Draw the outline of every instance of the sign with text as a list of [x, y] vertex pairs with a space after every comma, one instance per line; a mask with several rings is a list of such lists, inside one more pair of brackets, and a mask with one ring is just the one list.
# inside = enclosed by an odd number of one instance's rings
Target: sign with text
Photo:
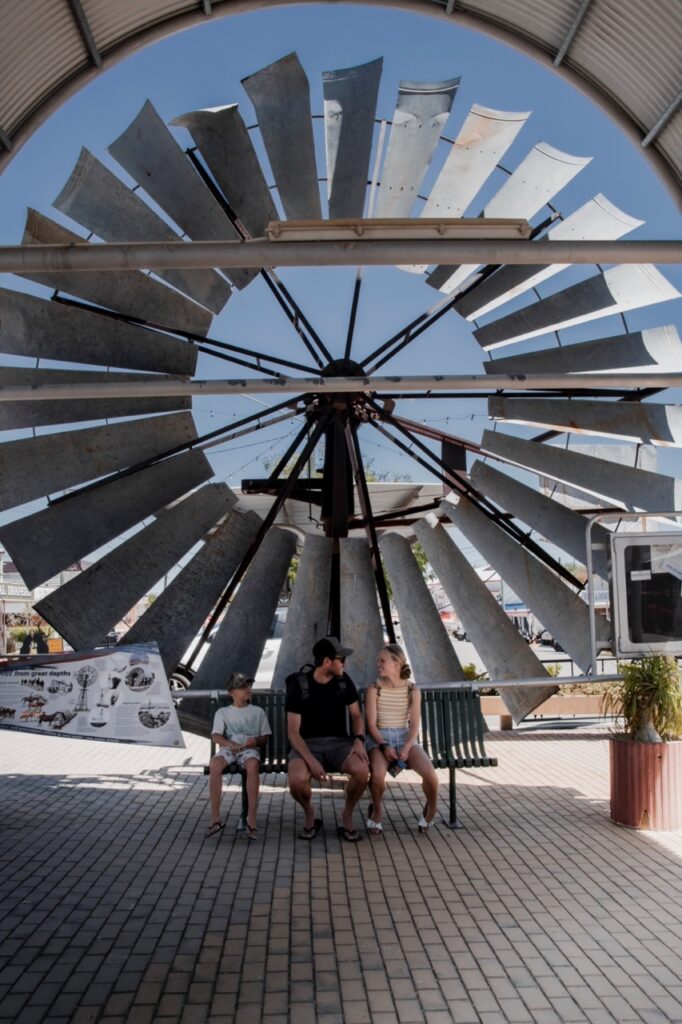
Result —
[[153, 643], [50, 656], [38, 656], [0, 669], [0, 727], [25, 730], [51, 735], [163, 746], [185, 747], [158, 647]]

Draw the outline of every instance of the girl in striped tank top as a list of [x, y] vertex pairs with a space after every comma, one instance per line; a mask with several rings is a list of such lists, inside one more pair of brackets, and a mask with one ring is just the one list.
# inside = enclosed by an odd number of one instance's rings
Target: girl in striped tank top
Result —
[[418, 823], [419, 832], [426, 833], [435, 816], [438, 797], [438, 777], [427, 755], [416, 742], [420, 723], [421, 694], [417, 686], [410, 681], [411, 671], [402, 648], [396, 644], [387, 644], [380, 651], [377, 658], [377, 681], [366, 688], [365, 695], [366, 725], [371, 774], [369, 785], [371, 801], [368, 811], [367, 826], [370, 835], [380, 835], [382, 831], [382, 801], [386, 783], [386, 773], [392, 763], [401, 762], [421, 776], [426, 803]]

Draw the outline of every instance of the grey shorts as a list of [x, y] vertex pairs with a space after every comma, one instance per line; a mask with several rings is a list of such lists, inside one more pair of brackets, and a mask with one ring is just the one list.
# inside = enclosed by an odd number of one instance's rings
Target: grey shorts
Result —
[[[341, 737], [312, 737], [304, 739], [313, 756], [322, 764], [326, 772], [340, 772], [353, 746], [353, 739]], [[301, 759], [301, 755], [292, 748], [288, 754], [289, 761]]]
[[226, 747], [222, 747], [218, 750], [216, 755], [224, 759], [228, 766], [232, 765], [236, 762], [240, 768], [245, 768], [245, 761], [252, 759], [260, 760], [260, 751], [254, 748], [247, 748], [236, 753], [233, 752]]

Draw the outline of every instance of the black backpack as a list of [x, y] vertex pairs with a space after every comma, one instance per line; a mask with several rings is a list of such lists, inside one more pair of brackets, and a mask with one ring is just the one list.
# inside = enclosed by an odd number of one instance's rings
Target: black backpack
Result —
[[[315, 666], [306, 663], [298, 671], [287, 676], [285, 682], [287, 693], [294, 682], [298, 683], [302, 700], [307, 700], [309, 697], [309, 685], [308, 674]], [[340, 696], [345, 696], [347, 686], [345, 676], [337, 680], [336, 693]]]

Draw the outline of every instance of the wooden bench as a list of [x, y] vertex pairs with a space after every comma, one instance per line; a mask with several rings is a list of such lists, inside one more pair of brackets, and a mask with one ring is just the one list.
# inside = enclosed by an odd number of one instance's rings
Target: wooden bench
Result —
[[[448, 827], [454, 829], [462, 827], [457, 817], [455, 769], [497, 766], [497, 759], [487, 756], [484, 745], [485, 724], [481, 711], [479, 693], [470, 687], [436, 687], [420, 687], [422, 697], [420, 742], [436, 769], [449, 770], [449, 817], [443, 820]], [[287, 756], [289, 748], [285, 705], [286, 695], [283, 691], [253, 691], [252, 703], [264, 709], [273, 732], [261, 757], [260, 770], [262, 774], [288, 772]], [[242, 819], [237, 827], [243, 830], [248, 806], [244, 771], [236, 766], [226, 764], [222, 772], [242, 776]], [[220, 700], [212, 699], [210, 703], [211, 722], [218, 707], [227, 703], [226, 695], [221, 695]], [[206, 765], [203, 773], [208, 774], [210, 768]], [[211, 756], [215, 745], [211, 742]]]

